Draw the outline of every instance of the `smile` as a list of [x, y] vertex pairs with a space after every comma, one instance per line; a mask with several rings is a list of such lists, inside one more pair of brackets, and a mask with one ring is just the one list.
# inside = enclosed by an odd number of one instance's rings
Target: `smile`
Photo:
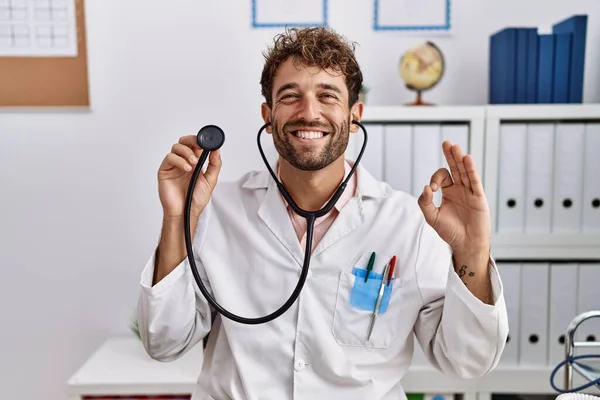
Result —
[[327, 135], [327, 132], [317, 131], [297, 130], [299, 131], [293, 131], [292, 134], [298, 138], [311, 140], [320, 139]]

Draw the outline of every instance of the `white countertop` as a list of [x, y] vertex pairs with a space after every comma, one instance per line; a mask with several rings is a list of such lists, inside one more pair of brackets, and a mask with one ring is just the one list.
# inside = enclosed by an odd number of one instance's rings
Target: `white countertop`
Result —
[[[203, 350], [201, 342], [178, 360], [164, 363], [152, 359], [148, 356], [139, 340], [135, 337], [108, 339], [68, 381], [68, 392], [71, 399], [77, 399], [84, 395], [154, 395], [161, 394], [188, 395], [193, 392], [202, 367], [203, 357]], [[412, 367], [403, 380], [405, 390], [409, 393], [474, 393], [478, 392], [497, 393], [516, 393], [555, 394], [548, 383], [552, 367], [499, 367], [494, 371], [480, 379], [464, 380], [450, 378], [429, 367], [416, 368]], [[556, 378], [557, 385], [562, 387], [563, 371]], [[576, 375], [576, 384], [585, 383]], [[594, 392], [594, 388], [583, 391], [590, 393]]]
[[167, 394], [191, 394], [193, 390], [202, 367], [203, 357], [202, 341], [176, 361], [168, 362], [159, 362], [149, 357], [145, 351], [141, 342], [136, 337], [110, 338], [84, 363], [68, 381], [68, 392], [71, 397], [86, 395], [96, 395]]

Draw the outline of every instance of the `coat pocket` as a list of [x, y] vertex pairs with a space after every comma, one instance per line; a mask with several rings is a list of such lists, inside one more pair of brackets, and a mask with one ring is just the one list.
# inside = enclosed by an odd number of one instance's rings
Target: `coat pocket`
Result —
[[381, 274], [371, 272], [365, 282], [365, 270], [356, 268], [351, 273], [341, 271], [339, 279], [336, 302], [333, 319], [333, 334], [338, 344], [346, 346], [352, 346], [376, 348], [387, 348], [397, 336], [399, 327], [399, 316], [394, 308], [400, 297], [401, 288], [397, 279], [392, 279], [389, 285], [384, 285], [384, 290], [378, 314], [375, 320], [370, 340], [368, 335], [382, 281]]

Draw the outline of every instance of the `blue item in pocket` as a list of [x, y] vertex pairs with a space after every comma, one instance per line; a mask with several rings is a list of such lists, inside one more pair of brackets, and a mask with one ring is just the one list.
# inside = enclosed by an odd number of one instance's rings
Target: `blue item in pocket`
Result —
[[[355, 268], [353, 270], [353, 274], [355, 277], [354, 284], [350, 296], [350, 303], [355, 308], [367, 311], [374, 311], [382, 280], [382, 274], [371, 271], [368, 279], [365, 283], [364, 277], [366, 276], [366, 269]], [[389, 285], [385, 285], [379, 311], [379, 315], [385, 313], [388, 307], [390, 300], [390, 296], [393, 288], [394, 280], [393, 278]]]

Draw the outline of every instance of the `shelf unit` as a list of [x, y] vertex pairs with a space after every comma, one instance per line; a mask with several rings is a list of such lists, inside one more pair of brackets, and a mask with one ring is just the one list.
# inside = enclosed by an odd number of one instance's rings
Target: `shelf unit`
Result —
[[532, 260], [536, 259], [557, 260], [600, 260], [600, 233], [587, 233], [565, 234], [550, 233], [546, 234], [520, 233], [499, 234], [495, 231], [497, 227], [499, 159], [500, 128], [503, 123], [535, 123], [546, 122], [550, 123], [573, 122], [600, 122], [600, 104], [553, 104], [551, 105], [492, 105], [486, 107], [485, 140], [485, 161], [484, 176], [485, 188], [492, 212], [492, 222], [494, 232], [492, 246], [495, 257], [504, 260]]
[[366, 107], [363, 119], [364, 126], [436, 123], [442, 124], [462, 122], [469, 125], [469, 150], [482, 177], [492, 216], [493, 231], [492, 242], [492, 251], [497, 260], [533, 260], [537, 259], [554, 260], [600, 260], [600, 233], [564, 234], [540, 234], [518, 233], [502, 234], [496, 232], [498, 201], [498, 151], [500, 126], [504, 122], [539, 122], [543, 121], [556, 122], [571, 121], [600, 122], [600, 104], [554, 104], [550, 105], [514, 105], [417, 107], [399, 106]]

